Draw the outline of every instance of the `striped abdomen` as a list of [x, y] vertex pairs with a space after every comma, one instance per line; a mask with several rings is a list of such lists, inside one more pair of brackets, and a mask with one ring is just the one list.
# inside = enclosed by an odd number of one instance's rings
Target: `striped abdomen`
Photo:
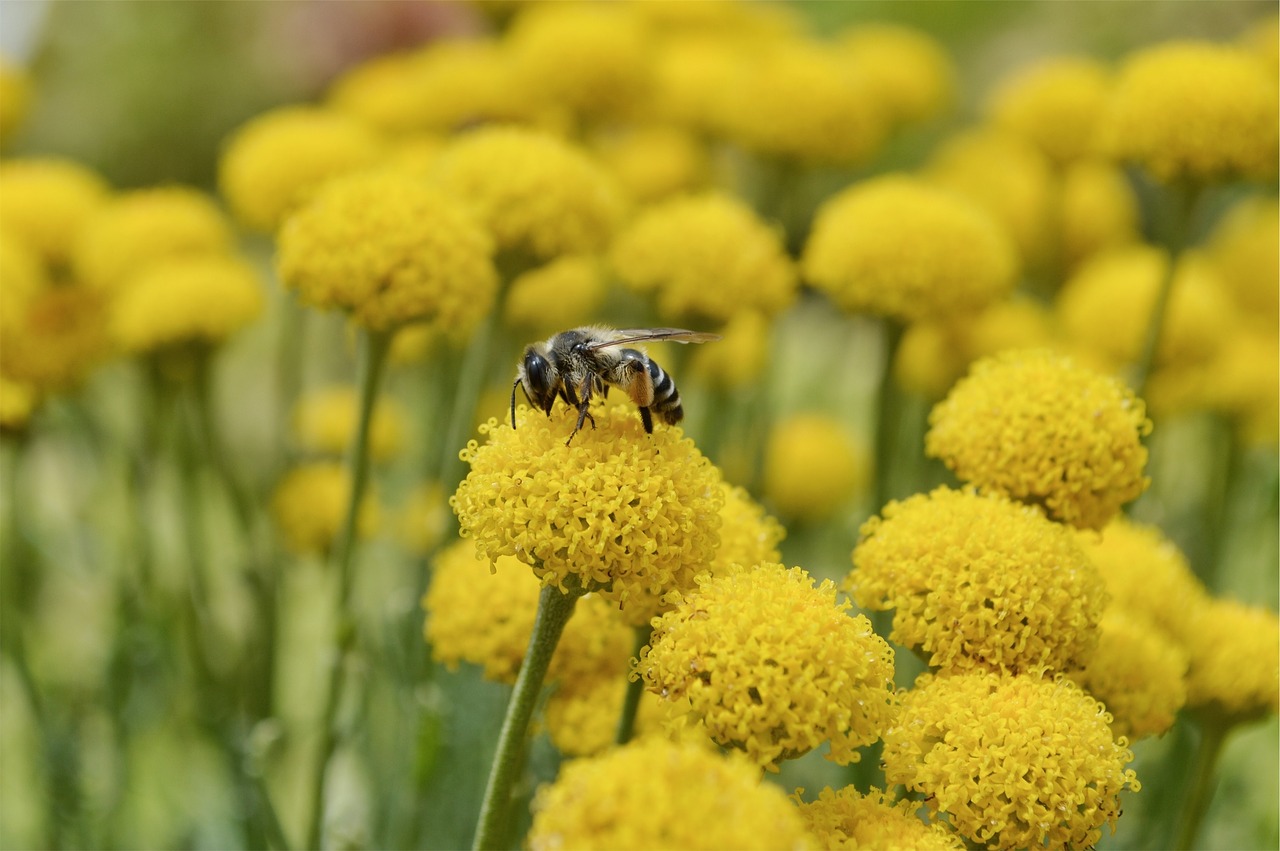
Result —
[[649, 408], [670, 426], [679, 422], [683, 417], [683, 412], [680, 396], [673, 379], [653, 359], [648, 359], [648, 371], [653, 387], [653, 400]]

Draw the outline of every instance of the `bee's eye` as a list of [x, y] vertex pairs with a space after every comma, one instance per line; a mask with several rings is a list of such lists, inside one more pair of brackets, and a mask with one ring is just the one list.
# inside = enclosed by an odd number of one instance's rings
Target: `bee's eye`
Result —
[[528, 384], [527, 391], [535, 403], [540, 403], [552, 390], [552, 372], [550, 364], [546, 358], [534, 351], [530, 351], [525, 354], [524, 363], [525, 378]]

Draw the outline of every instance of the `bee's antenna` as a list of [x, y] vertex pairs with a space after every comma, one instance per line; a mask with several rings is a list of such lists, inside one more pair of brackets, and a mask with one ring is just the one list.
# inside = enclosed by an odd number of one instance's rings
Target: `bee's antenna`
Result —
[[516, 429], [515, 407], [516, 403], [516, 386], [522, 386], [521, 378], [517, 377], [513, 383], [512, 387], [510, 404], [511, 420], [513, 430]]

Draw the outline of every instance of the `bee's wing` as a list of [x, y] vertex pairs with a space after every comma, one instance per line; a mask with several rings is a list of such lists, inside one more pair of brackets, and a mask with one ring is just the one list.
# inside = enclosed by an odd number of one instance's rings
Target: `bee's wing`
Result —
[[721, 339], [721, 335], [673, 328], [649, 328], [647, 329], [620, 329], [613, 332], [616, 336], [610, 339], [593, 343], [587, 346], [587, 350], [595, 350], [608, 347], [639, 342], [672, 341], [683, 343], [702, 343]]

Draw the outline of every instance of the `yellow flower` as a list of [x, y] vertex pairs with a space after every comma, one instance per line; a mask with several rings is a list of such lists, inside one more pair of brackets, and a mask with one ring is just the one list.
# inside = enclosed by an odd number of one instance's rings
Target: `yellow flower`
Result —
[[533, 822], [527, 841], [530, 851], [568, 851], [603, 848], [619, 851], [649, 851], [656, 848], [766, 850], [813, 848], [799, 815], [780, 788], [760, 781], [758, 769], [738, 754], [721, 755], [702, 745], [671, 743], [651, 736], [598, 756], [567, 762], [555, 782], [538, 790], [533, 801]]
[[679, 193], [698, 189], [707, 182], [710, 169], [707, 150], [691, 132], [673, 127], [655, 125], [636, 128], [598, 138], [593, 145], [593, 152], [635, 202], [652, 203]]
[[631, 623], [645, 623], [655, 612], [634, 610], [627, 600], [634, 594], [660, 595], [692, 584], [694, 574], [710, 565], [719, 544], [720, 513], [723, 503], [719, 473], [676, 428], [658, 425], [651, 436], [645, 433], [633, 404], [615, 395], [607, 404], [593, 408], [596, 428], [588, 424], [566, 445], [577, 415], [572, 408], [557, 406], [550, 418], [521, 406], [516, 430], [507, 422], [490, 421], [480, 429], [488, 436], [485, 446], [471, 440], [461, 455], [472, 467], [450, 502], [460, 521], [462, 535], [473, 539], [479, 552], [490, 561], [511, 554], [532, 567], [539, 578], [564, 590], [570, 578], [620, 604]]
[[[463, 661], [483, 667], [487, 679], [510, 684], [514, 683], [527, 649], [537, 612], [540, 583], [522, 563], [506, 555], [493, 564], [477, 556], [473, 543], [461, 540], [444, 549], [435, 560], [431, 584], [422, 602], [427, 615], [423, 631], [435, 657], [453, 671]], [[633, 642], [632, 630], [620, 619], [616, 607], [594, 593], [580, 599], [559, 643], [546, 678], [569, 688], [610, 676], [621, 685]]]
[[837, 36], [837, 43], [848, 52], [847, 60], [894, 125], [914, 124], [937, 117], [949, 107], [954, 99], [955, 71], [951, 60], [938, 41], [921, 31], [898, 25], [868, 23], [846, 30]]
[[371, 165], [382, 150], [376, 134], [359, 121], [334, 111], [304, 106], [287, 106], [263, 113], [237, 129], [227, 142], [219, 163], [219, 188], [239, 220], [252, 229], [273, 233], [288, 214], [309, 198], [324, 180]]
[[452, 522], [444, 490], [438, 483], [428, 482], [413, 488], [401, 510], [397, 527], [398, 539], [412, 555], [423, 556], [430, 554], [443, 539]]
[[1242, 46], [1259, 56], [1273, 72], [1280, 70], [1280, 15], [1272, 14], [1258, 19], [1241, 34], [1239, 42]]
[[543, 261], [564, 254], [600, 252], [611, 237], [623, 211], [620, 191], [606, 173], [578, 147], [548, 134], [531, 129], [499, 126], [483, 128], [460, 136], [439, 156], [433, 178], [448, 192], [470, 205], [493, 235], [500, 251], [523, 252]]
[[855, 165], [866, 161], [881, 147], [889, 124], [871, 83], [858, 75], [837, 49], [801, 39], [775, 39], [742, 53], [713, 107], [715, 123], [721, 133], [751, 152], [810, 165]]
[[698, 578], [698, 589], [682, 592], [678, 606], [654, 621], [650, 646], [642, 650], [633, 675], [642, 677], [647, 689], [663, 698], [674, 712], [702, 725], [715, 743], [744, 751], [755, 764], [775, 772], [780, 761], [800, 756], [829, 741], [827, 759], [843, 766], [861, 759], [857, 748], [877, 741], [893, 716], [893, 651], [862, 615], [850, 616], [848, 601], [838, 601], [836, 586], [828, 580], [816, 587], [808, 572], [774, 563], [732, 570], [721, 575]]
[[1006, 132], [984, 129], [959, 134], [942, 145], [930, 160], [926, 173], [929, 180], [968, 199], [991, 215], [1014, 241], [1025, 265], [1038, 266], [1043, 264], [1049, 249], [1051, 214], [1055, 200], [1054, 176], [1048, 158], [1028, 142]]
[[1087, 57], [1065, 56], [1042, 60], [1005, 80], [988, 101], [987, 112], [995, 124], [1030, 141], [1060, 166], [1085, 157], [1095, 150], [1096, 129], [1110, 90], [1110, 73], [1099, 61]]
[[1187, 697], [1186, 675], [1188, 668], [1188, 655], [1178, 642], [1143, 616], [1112, 605], [1101, 619], [1098, 647], [1088, 665], [1081, 671], [1071, 674], [1072, 679], [1092, 695], [1102, 701], [1113, 718], [1111, 725], [1114, 732], [1131, 740], [1164, 733], [1171, 728]]
[[12, 380], [0, 373], [0, 436], [23, 432], [41, 400], [37, 389], [31, 384]]
[[[566, 689], [562, 686], [551, 693], [546, 702], [544, 720], [547, 733], [552, 743], [562, 755], [574, 757], [591, 756], [605, 752], [614, 745], [618, 723], [627, 687], [624, 677], [605, 677]], [[639, 738], [661, 730], [662, 710], [657, 697], [645, 691], [641, 697], [635, 721], [634, 737]]]
[[854, 497], [865, 489], [870, 476], [871, 463], [866, 447], [855, 440], [839, 422], [829, 416], [811, 413], [794, 415], [777, 423], [770, 434], [765, 448], [763, 493], [767, 501], [784, 517], [816, 522], [831, 518]]
[[[340, 457], [346, 454], [355, 433], [358, 410], [358, 393], [354, 386], [333, 386], [309, 393], [298, 401], [293, 412], [292, 423], [295, 440], [304, 452]], [[376, 462], [388, 461], [400, 453], [404, 447], [407, 415], [394, 399], [384, 397], [375, 401], [368, 438], [370, 458]]]
[[[346, 511], [351, 489], [350, 475], [344, 464], [337, 462], [315, 462], [298, 466], [287, 473], [278, 484], [271, 500], [271, 513], [288, 549], [298, 555], [325, 555], [335, 543]], [[375, 534], [380, 522], [380, 508], [372, 493], [366, 493], [359, 508], [356, 527], [356, 538], [366, 539]]]
[[1139, 496], [1150, 482], [1143, 474], [1148, 452], [1140, 441], [1151, 429], [1142, 401], [1116, 379], [1079, 367], [1070, 359], [1045, 350], [1013, 350], [977, 362], [970, 371], [930, 413], [925, 453], [940, 459], [962, 480], [984, 490], [1042, 506], [1051, 518], [1083, 528], [1101, 529], [1126, 502]]
[[983, 673], [942, 676], [923, 675], [903, 697], [899, 721], [885, 734], [884, 764], [886, 781], [925, 795], [930, 808], [948, 817], [953, 828], [972, 842], [991, 849], [1084, 848], [1097, 844], [1104, 823], [1114, 828], [1120, 812], [1119, 792], [1141, 788], [1134, 772], [1123, 767], [1134, 759], [1124, 741], [1115, 742], [1104, 707], [1069, 680]]
[[1118, 167], [1098, 161], [1082, 160], [1067, 165], [1062, 172], [1059, 192], [1060, 250], [1063, 267], [1070, 268], [1095, 253], [1133, 243], [1139, 239], [1139, 214], [1137, 200], [1127, 178]]
[[820, 792], [817, 800], [809, 803], [799, 803], [798, 808], [808, 828], [822, 847], [836, 851], [876, 851], [880, 849], [911, 849], [915, 851], [965, 851], [965, 843], [942, 824], [929, 824], [920, 820], [915, 813], [920, 803], [908, 800], [896, 801], [877, 788], [864, 795], [851, 785], [836, 791], [828, 787]]
[[744, 310], [731, 317], [718, 330], [722, 337], [715, 345], [699, 346], [689, 354], [687, 371], [713, 387], [728, 390], [743, 390], [752, 386], [760, 380], [769, 364], [773, 335], [772, 322], [762, 313], [755, 310]]
[[26, 118], [31, 97], [29, 76], [24, 70], [15, 66], [0, 55], [0, 141], [7, 141]]
[[1179, 41], [1158, 44], [1131, 55], [1122, 67], [1099, 130], [1104, 148], [1119, 159], [1138, 163], [1160, 181], [1212, 181], [1237, 177], [1267, 179], [1275, 177], [1280, 135], [1276, 74], [1260, 58], [1239, 48], [1205, 42]]
[[844, 584], [863, 609], [894, 610], [892, 639], [918, 653], [932, 668], [951, 673], [979, 669], [1017, 673], [1033, 669], [1068, 671], [1084, 666], [1097, 644], [1097, 627], [1107, 600], [1102, 580], [1068, 528], [1046, 519], [1039, 510], [999, 497], [941, 488], [887, 505], [880, 516], [865, 522], [853, 554], [854, 569]]
[[101, 294], [82, 286], [59, 286], [46, 288], [31, 298], [12, 324], [6, 318], [0, 369], [9, 379], [32, 385], [41, 392], [66, 390], [75, 387], [86, 377], [90, 369], [106, 356], [109, 346], [103, 315], [105, 306]]
[[1238, 305], [1243, 308], [1244, 318], [1258, 322], [1263, 330], [1268, 330], [1274, 335], [1277, 329], [1277, 316], [1280, 312], [1280, 207], [1274, 198], [1255, 198], [1239, 203], [1232, 207], [1214, 229], [1209, 242], [1209, 255], [1219, 277]]
[[1203, 600], [1191, 617], [1187, 647], [1190, 657], [1190, 667], [1187, 677], [1187, 705], [1215, 719], [1229, 723], [1243, 723], [1276, 713], [1280, 708], [1280, 623], [1275, 612], [1263, 607], [1248, 605], [1227, 599]]
[[87, 220], [107, 201], [109, 189], [103, 179], [86, 167], [72, 161], [58, 158], [21, 158], [0, 162], [0, 219], [6, 231], [37, 253], [45, 263], [57, 267], [69, 261], [73, 244]]
[[137, 190], [117, 195], [87, 220], [74, 248], [73, 264], [80, 281], [104, 292], [115, 292], [150, 266], [163, 261], [212, 255], [226, 255], [233, 249], [234, 239], [228, 222], [211, 198], [197, 190], [186, 187], [172, 186]]
[[503, 317], [509, 325], [547, 335], [588, 323], [597, 316], [606, 295], [606, 283], [602, 259], [593, 255], [565, 255], [522, 273], [512, 281], [503, 305]]
[[[1063, 286], [1058, 296], [1056, 310], [1063, 331], [1071, 341], [1099, 357], [1115, 371], [1138, 360], [1145, 341], [1149, 320], [1169, 262], [1166, 251], [1140, 244], [1100, 254], [1081, 265]], [[1178, 371], [1207, 363], [1217, 352], [1235, 324], [1236, 314], [1212, 265], [1198, 251], [1180, 255], [1163, 323], [1155, 364], [1162, 370]]]
[[1016, 249], [1003, 230], [987, 213], [969, 201], [911, 177], [896, 175], [869, 180], [846, 189], [820, 207], [801, 262], [806, 279], [833, 299], [838, 306], [850, 312], [865, 311], [909, 321], [980, 307], [1007, 292], [1014, 284], [1017, 271]]
[[755, 502], [744, 488], [722, 483], [724, 506], [721, 513], [720, 546], [709, 568], [713, 574], [728, 572], [733, 565], [751, 568], [763, 564], [780, 562], [781, 557], [778, 548], [786, 533], [782, 525], [774, 518], [767, 514], [762, 506]]
[[796, 273], [779, 232], [759, 219], [746, 204], [725, 193], [710, 192], [663, 201], [643, 212], [617, 236], [610, 254], [611, 263], [620, 280], [636, 291], [655, 294], [659, 314], [670, 321], [723, 322], [745, 310], [757, 310], [773, 315], [790, 304], [796, 293]]
[[357, 323], [382, 332], [404, 324], [424, 321], [462, 338], [491, 309], [497, 285], [490, 238], [461, 203], [426, 185], [390, 171], [336, 177], [283, 223], [278, 240], [278, 272], [285, 286], [296, 290], [303, 302], [319, 308], [341, 308], [351, 312]]
[[262, 280], [256, 270], [243, 261], [229, 256], [185, 257], [154, 263], [130, 279], [110, 305], [109, 320], [112, 337], [125, 352], [146, 353], [170, 346], [194, 343], [216, 346], [258, 317], [263, 308]]
[[27, 245], [13, 236], [6, 230], [0, 229], [0, 328], [11, 327], [20, 323], [31, 300], [49, 286], [47, 270], [39, 255]]
[[[724, 92], [732, 86], [747, 47], [737, 39], [718, 32], [669, 35], [655, 46], [653, 87], [648, 108], [658, 120], [669, 122], [705, 134], [715, 131], [718, 127], [716, 116]], [[676, 4], [644, 3], [642, 7], [667, 6]], [[723, 6], [731, 4], [705, 4]], [[688, 6], [701, 4], [680, 4]]]
[[1275, 446], [1280, 438], [1280, 340], [1272, 333], [1245, 331], [1234, 333], [1224, 342], [1218, 356], [1206, 371], [1203, 395], [1208, 406], [1234, 417], [1242, 439], [1250, 445]]

